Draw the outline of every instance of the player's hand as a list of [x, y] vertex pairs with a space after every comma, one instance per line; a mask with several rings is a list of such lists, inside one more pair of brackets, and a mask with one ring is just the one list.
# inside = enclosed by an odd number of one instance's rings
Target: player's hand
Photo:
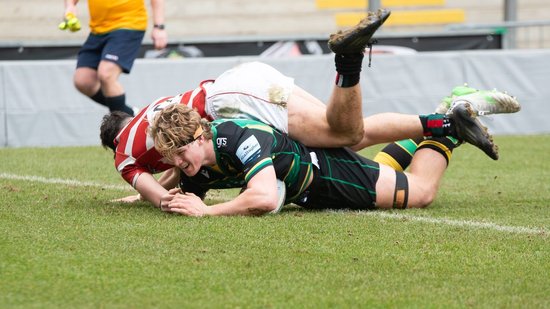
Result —
[[79, 20], [73, 13], [69, 12], [65, 16], [64, 20], [57, 27], [61, 30], [70, 30], [71, 32], [75, 32], [80, 30], [81, 28], [81, 24]]
[[205, 215], [208, 206], [202, 201], [199, 197], [192, 193], [186, 193], [182, 194], [176, 194], [173, 198], [168, 204], [168, 206], [171, 212], [180, 214], [188, 216], [201, 217]]
[[175, 188], [168, 190], [168, 192], [162, 196], [160, 200], [159, 207], [162, 211], [169, 212], [171, 212], [171, 210], [168, 206], [169, 204], [177, 194], [181, 194], [182, 192], [180, 188]]
[[142, 201], [140, 193], [136, 195], [132, 195], [121, 198], [111, 200], [111, 202], [118, 202], [129, 203], [133, 203], [137, 202]]
[[164, 49], [167, 45], [167, 33], [165, 29], [163, 29], [153, 28], [151, 36], [154, 46], [155, 49], [158, 50]]

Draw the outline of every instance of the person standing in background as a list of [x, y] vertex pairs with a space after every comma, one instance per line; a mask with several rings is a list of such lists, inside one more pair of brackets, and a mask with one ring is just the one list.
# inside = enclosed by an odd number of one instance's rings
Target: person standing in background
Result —
[[[108, 107], [110, 111], [121, 111], [133, 115], [134, 113], [131, 107], [126, 104], [125, 91], [118, 79], [121, 73], [129, 74], [139, 51], [148, 23], [147, 9], [143, 0], [88, 0], [88, 5], [90, 16], [90, 34], [78, 53], [77, 66], [74, 76], [75, 87], [82, 93], [101, 105]], [[153, 28], [152, 37], [155, 49], [164, 49], [167, 44], [167, 35], [164, 23], [164, 0], [151, 0]], [[59, 29], [80, 30], [80, 23], [77, 18], [77, 0], [65, 0], [65, 21], [60, 24]]]

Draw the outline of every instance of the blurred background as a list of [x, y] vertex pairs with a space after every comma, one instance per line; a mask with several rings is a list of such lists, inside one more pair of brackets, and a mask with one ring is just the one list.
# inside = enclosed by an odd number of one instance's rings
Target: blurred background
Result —
[[[544, 115], [550, 115], [550, 105], [546, 103], [550, 94], [550, 0], [540, 0], [260, 0], [165, 0], [165, 20], [169, 44], [165, 50], [155, 51], [150, 43], [151, 21], [132, 74], [121, 76], [127, 95], [127, 102], [136, 107], [144, 107], [160, 96], [174, 95], [195, 88], [201, 80], [214, 78], [222, 72], [242, 62], [259, 60], [271, 64], [288, 76], [294, 77], [297, 84], [322, 100], [329, 98], [333, 85], [334, 63], [326, 44], [329, 34], [356, 24], [368, 9], [386, 8], [392, 11], [391, 17], [376, 34], [379, 43], [374, 46], [372, 68], [368, 68], [365, 61], [361, 83], [364, 90], [364, 114], [390, 111], [416, 114], [432, 112], [443, 96], [448, 95], [453, 87], [467, 82], [474, 88], [507, 90], [517, 96], [523, 107], [521, 113], [495, 117], [487, 123], [494, 134], [550, 134], [550, 123]], [[77, 53], [89, 32], [87, 1], [80, 1], [77, 7], [83, 30], [74, 33], [58, 30], [57, 26], [64, 16], [63, 0], [0, 0], [0, 147], [99, 145], [98, 130], [101, 117], [108, 111], [79, 93], [74, 87], [72, 81]]]
[[[274, 56], [327, 53], [326, 40], [329, 33], [355, 24], [368, 8], [372, 10], [382, 7], [392, 9], [392, 16], [378, 34], [380, 45], [392, 45], [406, 48], [394, 48], [392, 52], [453, 50], [519, 48], [550, 48], [550, 0], [371, 0], [310, 0], [165, 0], [165, 13], [170, 46], [164, 53], [146, 53], [152, 49], [148, 33], [140, 57], [164, 57], [168, 56], [201, 57], [268, 54]], [[80, 1], [78, 7], [83, 29], [75, 33], [58, 31], [56, 27], [63, 16], [63, 0], [0, 0], [0, 60], [45, 59], [69, 59], [74, 57], [89, 31], [87, 1]]]

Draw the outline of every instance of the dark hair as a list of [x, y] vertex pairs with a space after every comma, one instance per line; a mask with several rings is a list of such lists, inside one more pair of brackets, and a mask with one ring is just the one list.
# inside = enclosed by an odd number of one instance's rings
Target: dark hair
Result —
[[113, 111], [103, 117], [100, 128], [100, 136], [101, 142], [103, 147], [112, 149], [114, 153], [116, 148], [114, 144], [114, 140], [119, 132], [122, 128], [124, 124], [126, 119], [133, 117], [125, 112], [117, 111]]

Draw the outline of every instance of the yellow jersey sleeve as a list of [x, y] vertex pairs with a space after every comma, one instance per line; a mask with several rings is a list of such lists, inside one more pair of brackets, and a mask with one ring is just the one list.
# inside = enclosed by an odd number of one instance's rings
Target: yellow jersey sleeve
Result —
[[90, 15], [90, 28], [92, 33], [97, 34], [101, 34], [120, 29], [140, 30], [145, 31], [147, 27], [147, 11], [144, 0], [88, 0], [88, 4]]

